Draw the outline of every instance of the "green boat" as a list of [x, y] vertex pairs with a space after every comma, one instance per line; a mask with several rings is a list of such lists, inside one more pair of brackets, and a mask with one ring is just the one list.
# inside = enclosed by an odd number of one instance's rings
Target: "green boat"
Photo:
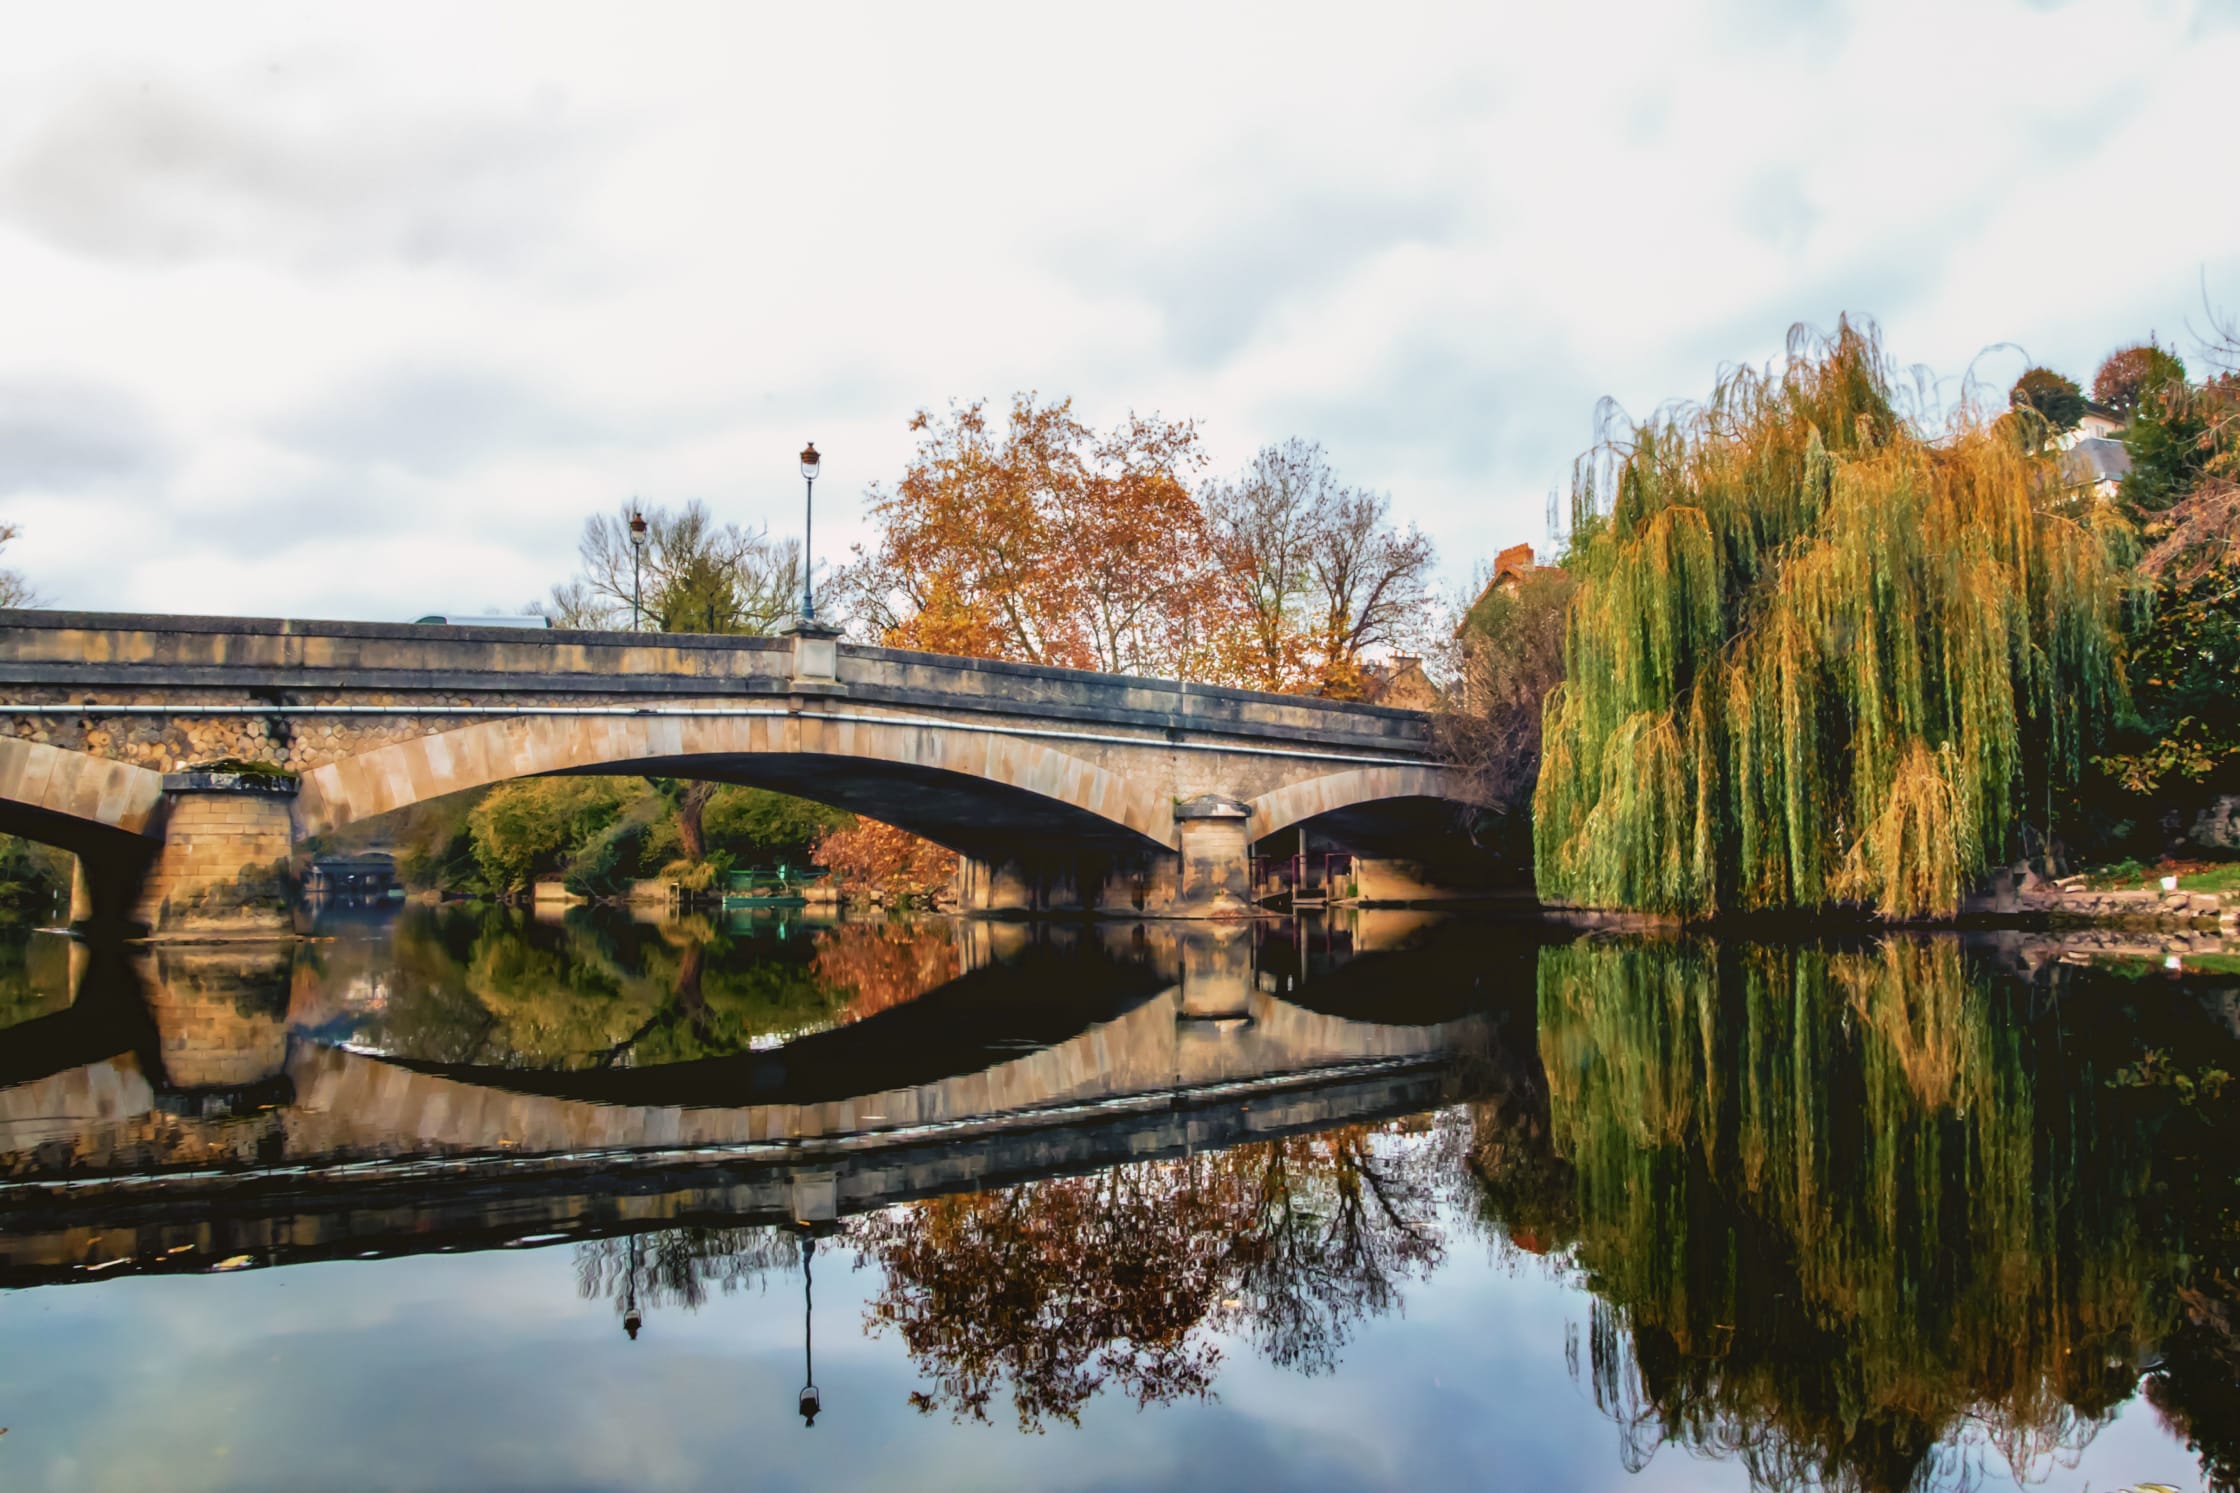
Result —
[[800, 907], [808, 905], [804, 889], [809, 882], [820, 879], [827, 873], [817, 868], [791, 868], [781, 865], [775, 869], [735, 870], [727, 873], [721, 893], [721, 906], [725, 909], [769, 907]]

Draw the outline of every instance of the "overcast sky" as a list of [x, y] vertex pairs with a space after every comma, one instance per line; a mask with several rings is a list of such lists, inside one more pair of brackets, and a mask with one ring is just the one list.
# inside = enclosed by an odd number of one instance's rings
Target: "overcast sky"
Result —
[[2102, 354], [2153, 329], [2190, 354], [2203, 291], [2240, 307], [2240, 196], [2228, 177], [2240, 2], [1536, 4], [1454, 6], [978, 5], [72, 6], [7, 1], [0, 73], [0, 516], [24, 530], [6, 556], [57, 606], [399, 619], [437, 610], [517, 609], [570, 572], [583, 517], [635, 494], [797, 533], [800, 442], [822, 449], [817, 553], [829, 563], [864, 536], [862, 489], [901, 471], [914, 408], [1031, 387], [1107, 424], [1131, 409], [1197, 419], [1217, 467], [1240, 466], [1260, 443], [1300, 434], [1434, 535], [1451, 583], [1502, 544], [1534, 539], [1605, 394], [1634, 411], [1706, 391], [1722, 362], [1773, 357], [1791, 324], [1872, 315], [1897, 359], [2005, 386], [2028, 353], [2086, 380]]

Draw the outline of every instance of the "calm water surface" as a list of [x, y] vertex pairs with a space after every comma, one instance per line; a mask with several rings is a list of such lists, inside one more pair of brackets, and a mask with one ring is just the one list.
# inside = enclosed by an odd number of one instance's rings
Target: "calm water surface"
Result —
[[1046, 927], [977, 922], [633, 921], [416, 909], [329, 913], [320, 940], [293, 947], [92, 948], [49, 934], [0, 931], [0, 1479], [4, 1489], [1166, 1488], [1861, 1488], [2240, 1486], [2240, 1091], [2240, 969], [2062, 961], [2031, 941], [1922, 938], [1821, 945], [1630, 941], [1387, 912], [1239, 929]]

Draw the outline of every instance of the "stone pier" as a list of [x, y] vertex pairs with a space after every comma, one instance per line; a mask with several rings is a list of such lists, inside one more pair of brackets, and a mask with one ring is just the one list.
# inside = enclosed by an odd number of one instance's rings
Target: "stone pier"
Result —
[[164, 839], [137, 892], [131, 921], [157, 938], [237, 938], [286, 937], [293, 933], [291, 860], [295, 839], [290, 805], [298, 787], [294, 777], [186, 771], [165, 775]]

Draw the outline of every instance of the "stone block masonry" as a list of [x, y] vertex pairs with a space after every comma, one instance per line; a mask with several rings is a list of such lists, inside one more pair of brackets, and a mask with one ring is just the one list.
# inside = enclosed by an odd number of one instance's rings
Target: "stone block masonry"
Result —
[[132, 921], [160, 938], [226, 938], [283, 936], [292, 932], [293, 887], [290, 872], [295, 836], [290, 804], [296, 788], [294, 780], [179, 773], [166, 778], [167, 800], [162, 847], [141, 886]]

